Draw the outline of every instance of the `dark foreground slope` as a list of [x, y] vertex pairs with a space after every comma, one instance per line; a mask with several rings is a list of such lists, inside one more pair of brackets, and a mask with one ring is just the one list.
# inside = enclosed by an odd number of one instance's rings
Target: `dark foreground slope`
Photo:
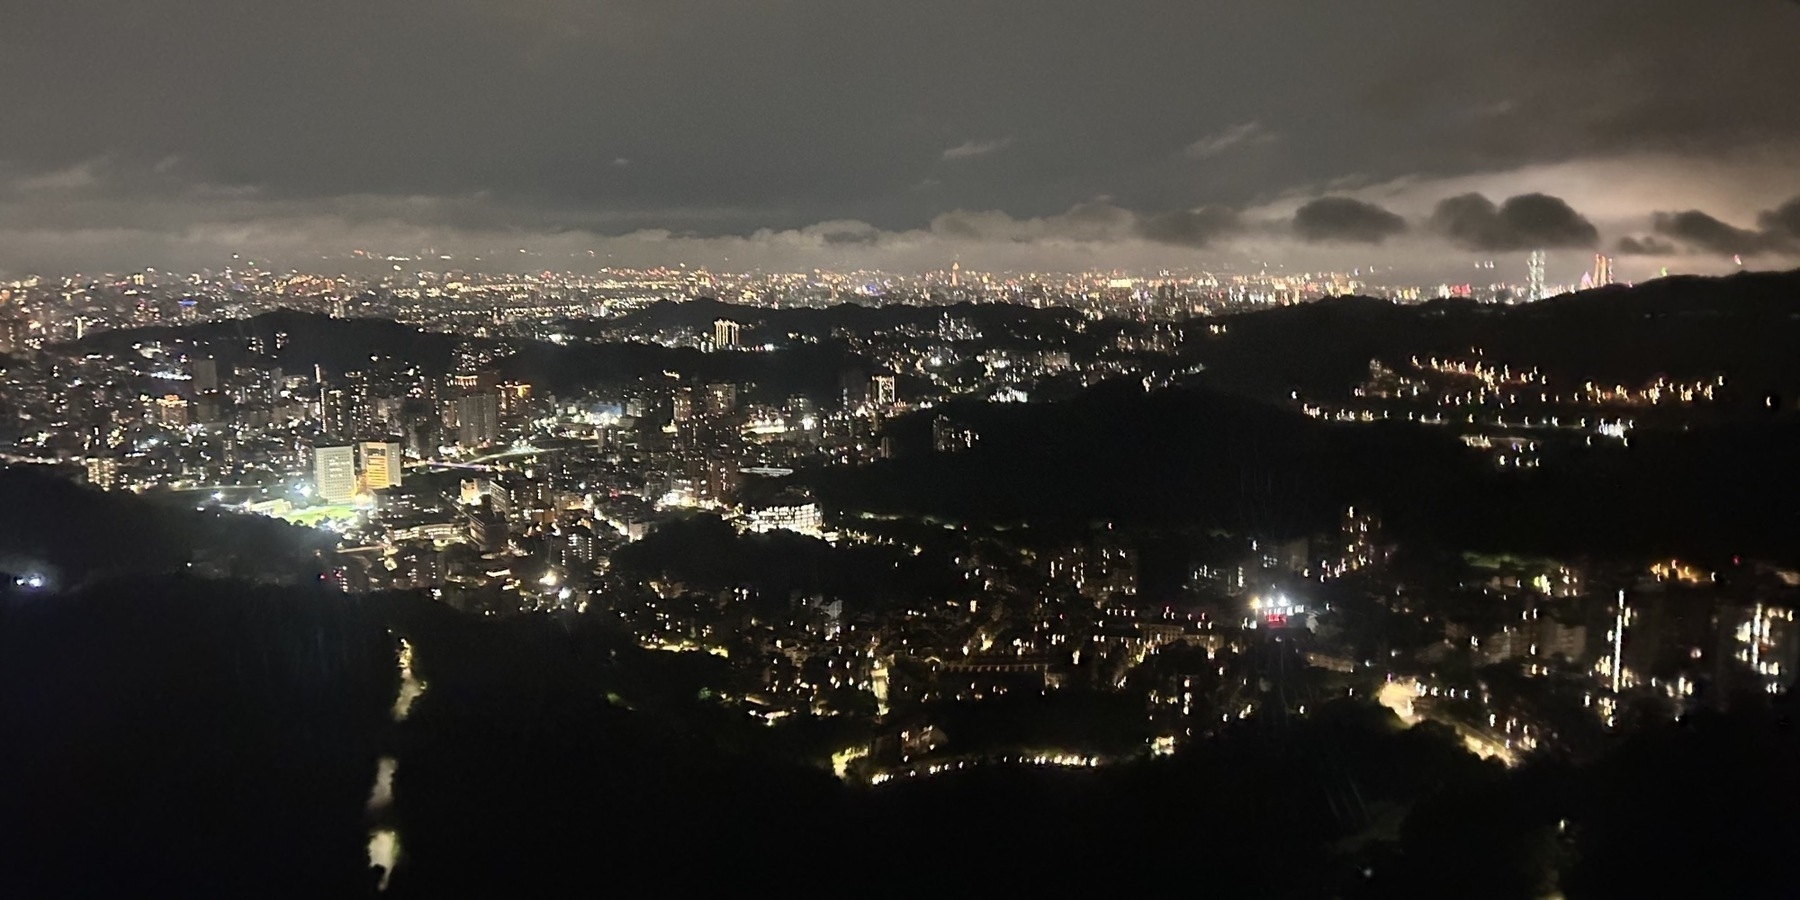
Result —
[[[1221, 896], [1533, 898], [1559, 887], [1572, 899], [1657, 895], [1780, 897], [1792, 882], [1767, 854], [1800, 838], [1784, 798], [1800, 797], [1792, 709], [1740, 705], [1733, 714], [1653, 727], [1600, 761], [1578, 769], [1550, 762], [1511, 772], [1464, 754], [1453, 735], [1425, 724], [1405, 731], [1384, 710], [1344, 700], [1293, 721], [1252, 721], [1172, 758], [1069, 774], [1001, 767], [873, 789], [853, 789], [714, 698], [723, 671], [701, 657], [642, 651], [589, 620], [480, 621], [407, 596], [349, 599], [320, 592], [175, 580], [101, 585], [77, 596], [14, 598], [0, 607], [0, 835], [0, 892], [8, 896], [97, 896], [159, 891], [182, 896], [362, 896], [375, 892], [364, 849], [372, 822], [364, 806], [379, 755], [398, 758], [392, 819], [403, 848], [390, 896], [546, 896], [653, 883], [680, 892], [778, 889], [801, 896], [939, 888], [994, 893], [1070, 889], [1151, 890], [1185, 878]], [[396, 635], [407, 635], [428, 688], [404, 723], [391, 720]], [[1680, 866], [1668, 867], [1667, 846], [1684, 847]]]
[[168, 896], [355, 896], [368, 882], [363, 854], [362, 808], [395, 680], [393, 639], [369, 610], [348, 598], [318, 592], [180, 579], [107, 583], [77, 595], [32, 595], [0, 605], [0, 789], [0, 893], [9, 896], [121, 896], [152, 890]]

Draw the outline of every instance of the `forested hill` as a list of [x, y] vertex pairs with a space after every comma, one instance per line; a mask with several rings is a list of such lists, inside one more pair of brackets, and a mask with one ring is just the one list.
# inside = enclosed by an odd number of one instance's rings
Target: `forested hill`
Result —
[[1496, 365], [1539, 370], [1564, 387], [1587, 382], [1639, 386], [1662, 374], [1681, 381], [1727, 375], [1730, 398], [1751, 407], [1773, 392], [1792, 404], [1800, 389], [1800, 277], [1799, 272], [1745, 273], [1723, 278], [1679, 277], [1558, 296], [1539, 303], [1508, 306], [1443, 299], [1415, 306], [1361, 298], [1339, 298], [1228, 317], [1224, 334], [1210, 334], [1214, 320], [1190, 322], [1184, 357], [1206, 364], [1210, 385], [1269, 398], [1286, 398], [1292, 392], [1339, 397], [1367, 376], [1371, 359], [1397, 366], [1415, 356], [1469, 359], [1477, 352]]
[[323, 568], [317, 553], [334, 549], [337, 536], [273, 519], [196, 510], [171, 497], [155, 503], [130, 493], [107, 493], [87, 488], [35, 466], [0, 467], [0, 570], [18, 575], [40, 574], [55, 588], [70, 587], [99, 578], [124, 575], [140, 576], [188, 571], [197, 565], [204, 572], [291, 582], [316, 574]]

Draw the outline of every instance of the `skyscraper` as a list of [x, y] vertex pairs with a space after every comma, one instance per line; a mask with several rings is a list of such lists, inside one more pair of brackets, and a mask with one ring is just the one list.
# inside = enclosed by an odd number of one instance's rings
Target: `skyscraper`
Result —
[[879, 374], [872, 377], [869, 384], [869, 401], [877, 409], [886, 410], [894, 405], [897, 401], [897, 381], [896, 376], [889, 374]]
[[709, 415], [721, 416], [729, 414], [736, 409], [737, 401], [737, 389], [735, 384], [727, 383], [714, 383], [706, 386], [706, 410]]
[[320, 396], [320, 417], [322, 427], [325, 433], [340, 438], [354, 437], [357, 414], [355, 407], [355, 395], [342, 389], [322, 389]]
[[186, 400], [174, 394], [170, 394], [158, 399], [155, 403], [157, 419], [159, 423], [167, 427], [176, 428], [185, 428], [190, 422], [188, 404]]
[[322, 446], [314, 448], [314, 484], [316, 493], [327, 502], [337, 504], [350, 503], [354, 498], [357, 486], [355, 446]]
[[1546, 295], [1546, 269], [1547, 257], [1544, 250], [1535, 250], [1530, 253], [1528, 264], [1528, 277], [1527, 300], [1534, 303], [1543, 300]]
[[868, 377], [862, 369], [847, 369], [842, 372], [840, 378], [840, 388], [843, 406], [849, 410], [866, 401], [868, 393]]
[[1612, 258], [1603, 254], [1596, 254], [1592, 282], [1593, 287], [1604, 287], [1614, 284], [1613, 263]]
[[499, 398], [497, 394], [487, 393], [466, 394], [456, 400], [458, 443], [465, 447], [476, 447], [494, 443], [499, 437]]
[[403, 475], [403, 460], [399, 442], [363, 442], [360, 446], [362, 461], [364, 485], [371, 491], [401, 486]]
[[218, 391], [220, 387], [219, 366], [216, 359], [208, 357], [193, 359], [192, 364], [192, 386], [196, 392], [205, 393]]
[[713, 345], [715, 349], [722, 350], [737, 349], [740, 345], [740, 338], [741, 326], [734, 321], [726, 319], [717, 319], [714, 324]]
[[86, 462], [87, 479], [89, 484], [101, 490], [112, 490], [118, 485], [118, 464], [116, 459], [109, 457], [91, 457]]
[[0, 316], [0, 353], [20, 353], [28, 349], [26, 341], [29, 333], [29, 323], [24, 318], [15, 316]]
[[498, 398], [500, 415], [508, 419], [525, 415], [529, 409], [532, 392], [532, 387], [529, 383], [515, 382], [505, 382], [498, 385]]

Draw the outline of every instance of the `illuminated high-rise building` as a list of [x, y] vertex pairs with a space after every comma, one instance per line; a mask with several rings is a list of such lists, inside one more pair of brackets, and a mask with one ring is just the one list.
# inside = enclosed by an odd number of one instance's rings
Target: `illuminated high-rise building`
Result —
[[360, 443], [364, 486], [371, 491], [401, 486], [403, 477], [403, 460], [400, 444], [396, 442], [379, 441]]
[[456, 417], [458, 433], [457, 443], [465, 447], [473, 447], [491, 444], [499, 439], [499, 395], [491, 393], [476, 393], [462, 396], [456, 400]]
[[322, 389], [320, 393], [320, 417], [322, 427], [325, 433], [341, 438], [354, 438], [359, 418], [355, 392], [341, 389]]
[[897, 381], [896, 376], [889, 374], [878, 374], [871, 378], [869, 384], [869, 401], [877, 409], [885, 410], [893, 406], [897, 401]]
[[101, 490], [112, 490], [118, 485], [118, 464], [116, 459], [109, 457], [91, 457], [86, 462], [87, 481], [90, 485]]
[[726, 319], [719, 319], [714, 322], [713, 345], [714, 349], [723, 350], [737, 349], [740, 345], [741, 326], [737, 322]]
[[220, 390], [220, 380], [219, 365], [216, 359], [210, 357], [194, 359], [191, 364], [192, 370], [191, 376], [193, 389], [197, 392], [204, 393], [214, 392]]
[[498, 387], [498, 399], [500, 415], [504, 418], [511, 418], [525, 415], [528, 411], [533, 389], [529, 383], [515, 382], [503, 382]]
[[160, 424], [172, 428], [185, 428], [189, 422], [188, 402], [184, 399], [177, 395], [169, 394], [155, 401], [157, 419]]
[[1530, 255], [1528, 261], [1528, 277], [1527, 300], [1534, 303], [1543, 300], [1546, 295], [1546, 272], [1547, 256], [1544, 250], [1533, 250]]
[[1614, 284], [1613, 263], [1612, 258], [1604, 254], [1596, 254], [1594, 268], [1592, 276], [1592, 286], [1597, 287], [1604, 287]]
[[357, 488], [356, 449], [353, 445], [340, 446], [322, 446], [314, 448], [314, 486], [316, 494], [329, 503], [344, 504], [353, 501]]
[[721, 416], [729, 414], [735, 410], [737, 405], [737, 388], [735, 384], [727, 383], [714, 383], [706, 386], [706, 410], [709, 415]]
[[29, 323], [23, 318], [14, 316], [0, 317], [0, 353], [19, 353], [28, 349], [26, 343], [29, 332]]

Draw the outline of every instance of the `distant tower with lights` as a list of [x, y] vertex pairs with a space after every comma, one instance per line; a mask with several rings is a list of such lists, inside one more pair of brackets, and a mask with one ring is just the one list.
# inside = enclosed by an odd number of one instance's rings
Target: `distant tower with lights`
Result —
[[1546, 295], [1546, 268], [1547, 256], [1544, 250], [1533, 250], [1530, 255], [1528, 261], [1528, 281], [1527, 298], [1529, 302], [1537, 302], [1543, 300]]
[[740, 345], [741, 327], [738, 322], [722, 318], [715, 321], [714, 325], [713, 348], [719, 350], [731, 350], [738, 349]]
[[1614, 284], [1613, 259], [1605, 254], [1596, 254], [1592, 282], [1594, 287], [1604, 287]]

